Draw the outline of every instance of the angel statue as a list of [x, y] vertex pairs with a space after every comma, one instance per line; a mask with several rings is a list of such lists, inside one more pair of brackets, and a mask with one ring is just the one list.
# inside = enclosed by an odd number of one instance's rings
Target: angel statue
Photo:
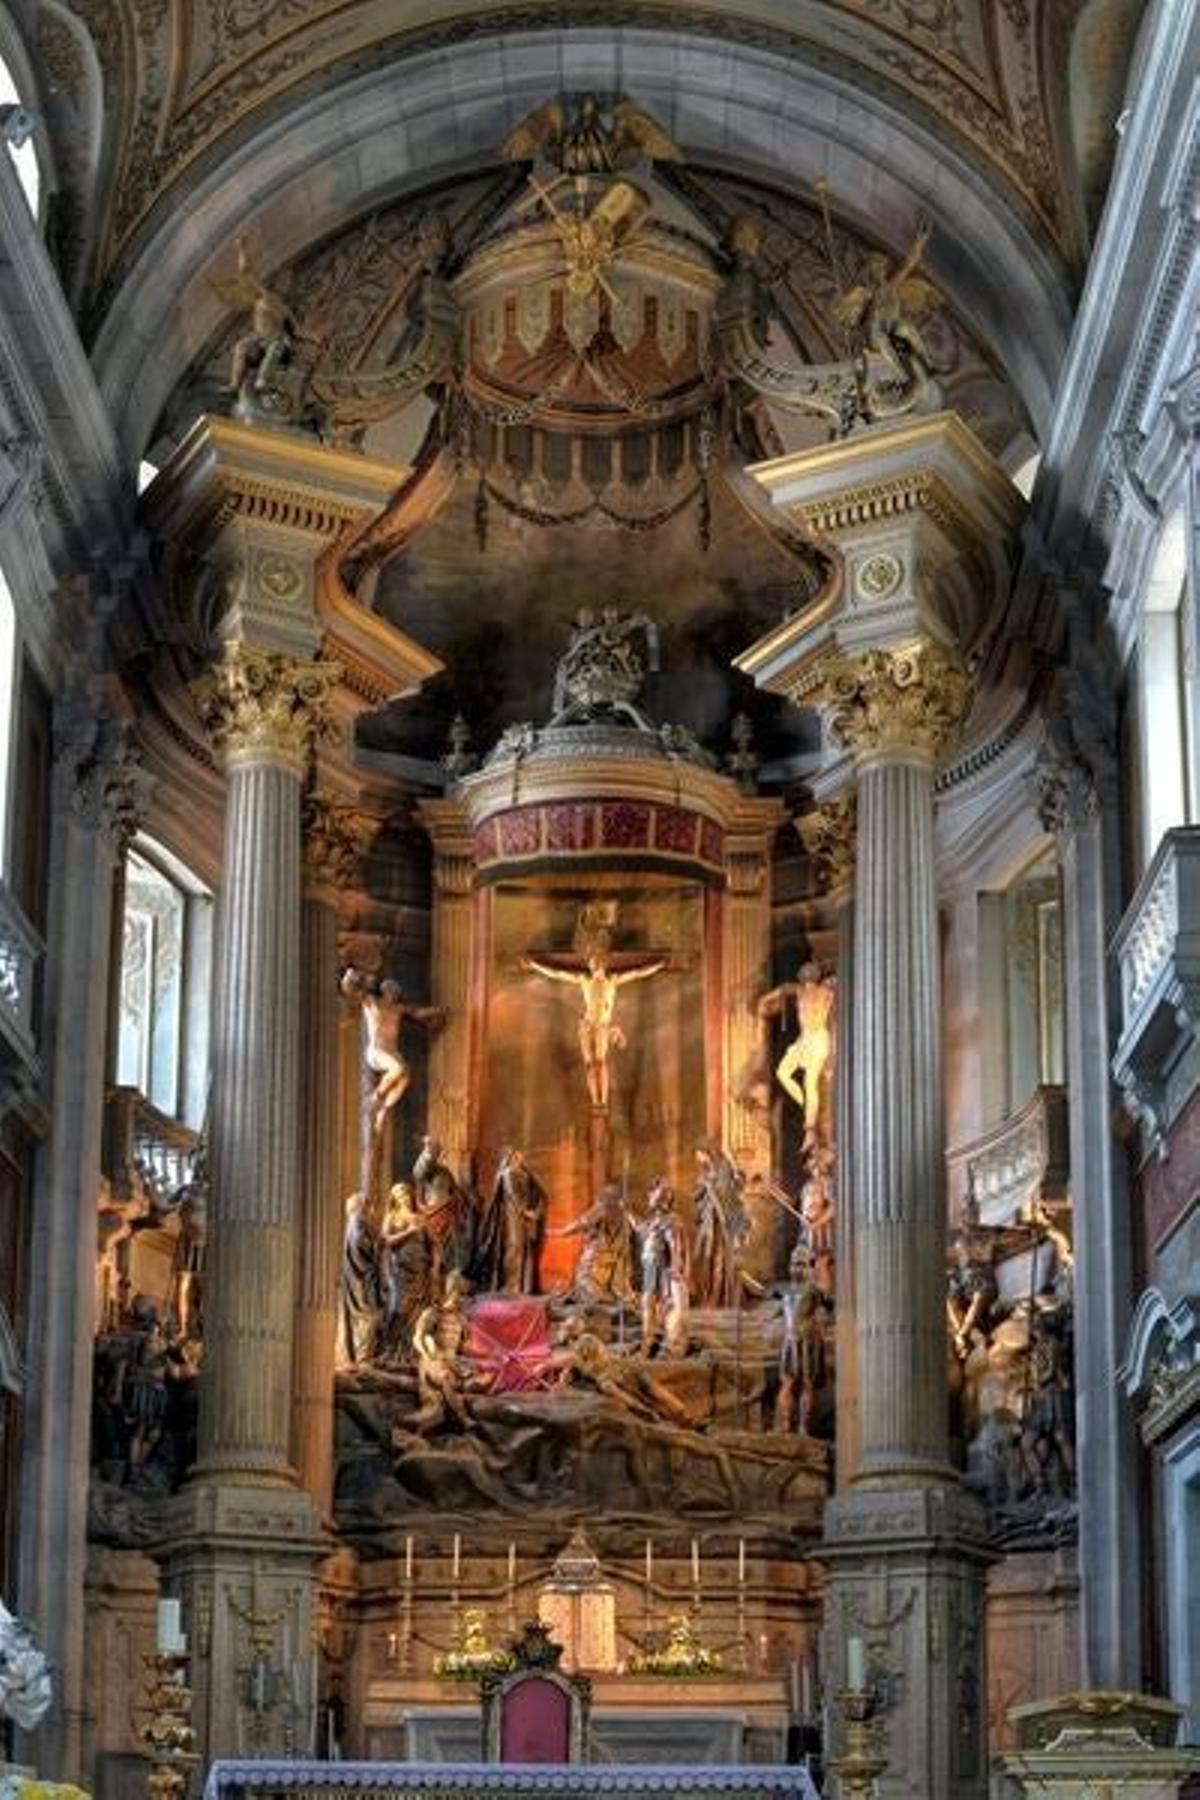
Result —
[[682, 161], [678, 147], [652, 118], [626, 98], [605, 109], [595, 93], [584, 93], [570, 102], [555, 100], [544, 103], [521, 120], [505, 140], [501, 152], [506, 160], [519, 163], [548, 162], [568, 177], [608, 174], [644, 158], [653, 161]]
[[[941, 296], [933, 285], [917, 273], [930, 240], [931, 228], [928, 219], [921, 220], [907, 254], [895, 269], [886, 253], [875, 253], [866, 258], [860, 282], [844, 290], [833, 305], [833, 319], [848, 335], [853, 350], [869, 368], [864, 387], [865, 410], [874, 418], [911, 411], [932, 387], [932, 357], [918, 322], [940, 307]], [[891, 379], [872, 378], [869, 369], [872, 356], [895, 371]]]
[[240, 399], [252, 401], [274, 389], [277, 375], [289, 365], [296, 351], [297, 327], [291, 308], [279, 294], [268, 288], [251, 266], [245, 236], [237, 238], [237, 272], [234, 278], [210, 278], [210, 285], [227, 305], [250, 315], [250, 329], [235, 341], [230, 368], [230, 388]]

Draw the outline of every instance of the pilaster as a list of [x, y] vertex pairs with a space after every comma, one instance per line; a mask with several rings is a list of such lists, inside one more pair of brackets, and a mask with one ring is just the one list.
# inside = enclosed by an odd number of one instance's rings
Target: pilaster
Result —
[[331, 1517], [334, 1473], [334, 1378], [342, 1216], [338, 1161], [339, 1063], [338, 894], [354, 880], [367, 828], [366, 818], [351, 808], [337, 805], [324, 792], [306, 794], [302, 804], [301, 1009], [301, 1105], [298, 1274], [296, 1317], [292, 1456], [300, 1481], [327, 1519]]
[[86, 1527], [90, 1466], [96, 1234], [96, 1182], [101, 1160], [114, 875], [146, 799], [146, 784], [128, 728], [105, 712], [102, 697], [82, 685], [71, 690], [57, 711], [51, 838], [49, 951], [44, 1007], [46, 1101], [55, 1125], [39, 1160], [30, 1252], [30, 1285], [39, 1297], [28, 1347], [28, 1386], [23, 1414], [22, 1513], [38, 1527], [20, 1534], [19, 1609], [37, 1628], [55, 1672], [55, 1705], [37, 1733], [28, 1759], [55, 1778], [76, 1782], [81, 1778], [85, 1701], [84, 1595], [87, 1560]]
[[431, 1003], [445, 1010], [446, 1025], [431, 1038], [429, 1056], [429, 1131], [440, 1141], [453, 1169], [465, 1171], [472, 1147], [472, 1078], [473, 1032], [479, 1025], [470, 1001], [475, 963], [478, 896], [471, 834], [461, 808], [452, 802], [425, 802], [420, 815], [431, 836], [434, 851], [431, 968]]
[[1110, 943], [1120, 915], [1120, 848], [1115, 770], [1102, 761], [1098, 773], [1080, 756], [1067, 718], [1056, 715], [1047, 730], [1035, 773], [1042, 823], [1055, 836], [1062, 881], [1068, 1113], [1072, 1185], [1081, 1202], [1074, 1208], [1075, 1292], [1075, 1369], [1079, 1538], [1081, 1675], [1085, 1687], [1138, 1689], [1144, 1680], [1138, 1458], [1134, 1415], [1120, 1392], [1117, 1376], [1133, 1306], [1133, 1239], [1126, 1155], [1112, 1131], [1116, 1102], [1109, 1061], [1118, 1036], [1117, 994], [1110, 964]]

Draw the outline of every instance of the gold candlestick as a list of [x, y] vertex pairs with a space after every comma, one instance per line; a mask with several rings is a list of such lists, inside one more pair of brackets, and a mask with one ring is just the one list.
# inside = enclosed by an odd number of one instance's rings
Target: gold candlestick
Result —
[[840, 1690], [837, 1698], [843, 1721], [844, 1750], [841, 1756], [831, 1760], [829, 1766], [838, 1777], [838, 1791], [843, 1800], [870, 1800], [875, 1792], [877, 1778], [887, 1765], [880, 1753], [873, 1721], [877, 1708], [876, 1696], [868, 1689], [849, 1689]]
[[152, 1766], [146, 1783], [152, 1800], [181, 1800], [190, 1783], [192, 1767], [200, 1761], [193, 1752], [194, 1734], [191, 1723], [192, 1691], [186, 1684], [187, 1657], [185, 1653], [157, 1652], [143, 1659], [150, 1672], [149, 1693], [150, 1716], [140, 1735], [150, 1752]]

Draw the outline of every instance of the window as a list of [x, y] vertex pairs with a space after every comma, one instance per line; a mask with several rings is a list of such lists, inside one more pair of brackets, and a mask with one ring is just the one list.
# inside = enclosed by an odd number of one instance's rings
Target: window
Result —
[[142, 839], [127, 853], [121, 937], [121, 963], [116, 1013], [116, 1081], [119, 1086], [135, 1088], [162, 1113], [199, 1127], [203, 1117], [207, 1068], [209, 987], [211, 956], [211, 900], [197, 882], [161, 848]]
[[[8, 150], [32, 213], [37, 217], [40, 197], [40, 171], [32, 134], [20, 145], [9, 144]], [[20, 92], [15, 79], [7, 63], [0, 56], [0, 104], [29, 104]]]
[[1137, 714], [1140, 743], [1141, 864], [1147, 866], [1165, 831], [1196, 820], [1194, 669], [1189, 640], [1193, 624], [1186, 578], [1186, 515], [1180, 507], [1171, 514], [1163, 528], [1143, 602], [1139, 632]]

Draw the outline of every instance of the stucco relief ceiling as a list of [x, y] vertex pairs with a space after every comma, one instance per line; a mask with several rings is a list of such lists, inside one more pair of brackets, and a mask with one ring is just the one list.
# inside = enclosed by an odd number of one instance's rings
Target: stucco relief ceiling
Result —
[[[656, 0], [530, 0], [500, 7], [459, 0], [230, 0], [43, 0], [39, 42], [56, 91], [63, 137], [66, 185], [75, 187], [75, 212], [66, 229], [96, 288], [109, 284], [156, 209], [185, 192], [190, 178], [303, 96], [362, 71], [484, 34], [638, 25], [722, 39], [831, 69], [935, 129], [1020, 209], [1048, 243], [1070, 256], [1077, 228], [1073, 183], [1065, 171], [1060, 131], [1066, 121], [1066, 54], [1078, 0], [688, 0], [685, 5]], [[85, 130], [89, 101], [95, 121], [97, 80], [104, 122], [102, 138]]]

